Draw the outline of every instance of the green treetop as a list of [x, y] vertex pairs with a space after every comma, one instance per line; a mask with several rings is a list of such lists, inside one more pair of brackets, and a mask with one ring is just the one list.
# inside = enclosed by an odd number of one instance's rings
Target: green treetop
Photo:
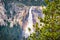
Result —
[[39, 20], [44, 23], [44, 27], [43, 25], [41, 29], [38, 27], [38, 23], [37, 22], [35, 26], [34, 24], [35, 32], [36, 33], [31, 34], [29, 38], [28, 36], [28, 40], [60, 40], [60, 0], [45, 0], [46, 5], [47, 3], [46, 9], [43, 9], [43, 12], [45, 15], [44, 19], [43, 19], [39, 17]]

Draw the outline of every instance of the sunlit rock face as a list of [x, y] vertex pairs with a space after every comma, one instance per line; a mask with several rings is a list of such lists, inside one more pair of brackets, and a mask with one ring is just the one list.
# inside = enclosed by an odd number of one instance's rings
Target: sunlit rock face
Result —
[[[30, 34], [34, 32], [33, 24], [35, 24], [36, 22], [40, 23], [38, 17], [40, 17], [43, 18], [42, 9], [40, 8], [40, 6], [25, 6], [24, 4], [18, 2], [9, 2], [9, 3], [8, 2], [6, 3], [6, 2], [3, 2], [4, 3], [0, 2], [0, 26], [1, 28], [0, 28], [1, 30], [0, 31], [1, 31], [1, 34], [0, 35], [3, 36], [2, 38], [5, 38], [5, 36], [6, 36], [6, 40], [9, 40], [10, 39], [10, 40], [20, 40], [22, 38], [22, 36], [25, 36], [26, 39]], [[28, 30], [29, 27], [31, 29], [31, 31]], [[4, 40], [4, 39], [1, 39], [1, 40]], [[7, 3], [8, 3], [8, 4]], [[4, 31], [4, 32], [3, 32]], [[6, 34], [6, 35], [5, 35]]]
[[[19, 15], [16, 15], [21, 13], [16, 13], [15, 8], [13, 7], [9, 8], [9, 10], [6, 10], [3, 3], [1, 1], [0, 4], [0, 40], [21, 40], [22, 36], [22, 29], [20, 23], [19, 25], [20, 21], [19, 22], [20, 18], [19, 20], [20, 16], [21, 15], [17, 16]], [[12, 4], [14, 3], [9, 4], [14, 6], [16, 6]], [[10, 7], [9, 5], [8, 7]], [[15, 10], [15, 14], [14, 12]], [[10, 13], [9, 14], [9, 12], [10, 12]], [[16, 19], [16, 17], [17, 17], [17, 18]]]

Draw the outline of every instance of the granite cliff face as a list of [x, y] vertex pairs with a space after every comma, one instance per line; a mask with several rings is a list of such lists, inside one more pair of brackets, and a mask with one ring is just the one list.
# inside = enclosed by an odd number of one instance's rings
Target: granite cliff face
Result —
[[[2, 38], [4, 38], [5, 36], [8, 36], [6, 37], [6, 40], [10, 40], [7, 37], [9, 37], [11, 40], [14, 40], [16, 38], [16, 40], [18, 40], [22, 38], [22, 36], [25, 36], [27, 38], [31, 33], [34, 32], [33, 24], [35, 24], [37, 22], [39, 23], [39, 20], [38, 17], [40, 17], [43, 18], [45, 16], [42, 14], [42, 8], [40, 6], [27, 6], [23, 4], [18, 2], [10, 2], [7, 4], [7, 2], [0, 1], [0, 26], [1, 28], [0, 28], [1, 34], [0, 35], [3, 36]], [[29, 32], [28, 28], [30, 28], [32, 30]], [[18, 39], [17, 39], [18, 36]], [[3, 40], [3, 39], [0, 39]], [[6, 28], [4, 29], [4, 28]], [[2, 34], [2, 33], [4, 33]], [[7, 34], [5, 35], [5, 34]], [[4, 31], [5, 30], [5, 31]], [[4, 31], [4, 32], [3, 32]], [[11, 35], [11, 36], [10, 35]], [[13, 37], [12, 37], [13, 36]], [[11, 37], [12, 37], [12, 38]]]

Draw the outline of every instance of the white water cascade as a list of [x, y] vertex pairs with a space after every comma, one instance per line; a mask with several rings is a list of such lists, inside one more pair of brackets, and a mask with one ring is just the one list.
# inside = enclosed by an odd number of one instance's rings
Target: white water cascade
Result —
[[[25, 30], [25, 37], [27, 38], [30, 34], [34, 32], [33, 27], [33, 23], [32, 16], [32, 12], [31, 14], [32, 6], [29, 10], [29, 12], [28, 23]], [[30, 28], [30, 31], [27, 29]]]

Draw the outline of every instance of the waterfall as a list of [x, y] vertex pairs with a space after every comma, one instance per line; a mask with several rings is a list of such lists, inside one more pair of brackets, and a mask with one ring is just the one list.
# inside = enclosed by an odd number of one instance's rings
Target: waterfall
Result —
[[[26, 39], [34, 30], [33, 29], [33, 23], [32, 16], [32, 12], [31, 14], [32, 6], [29, 10], [29, 12], [28, 23], [26, 27], [25, 35]], [[27, 29], [30, 28], [30, 31]]]

